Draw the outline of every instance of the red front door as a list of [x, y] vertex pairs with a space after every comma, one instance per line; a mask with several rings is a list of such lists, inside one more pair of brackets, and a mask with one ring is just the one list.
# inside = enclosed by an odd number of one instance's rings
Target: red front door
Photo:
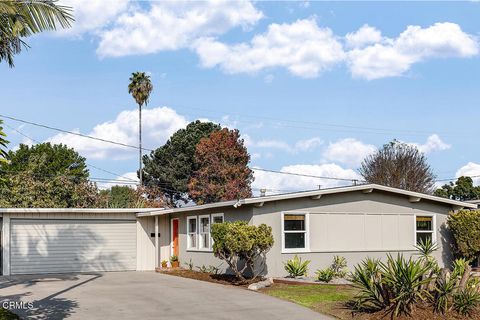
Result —
[[172, 219], [172, 254], [178, 257], [179, 252], [178, 237], [178, 224], [179, 220], [178, 219], [174, 219], [173, 221]]

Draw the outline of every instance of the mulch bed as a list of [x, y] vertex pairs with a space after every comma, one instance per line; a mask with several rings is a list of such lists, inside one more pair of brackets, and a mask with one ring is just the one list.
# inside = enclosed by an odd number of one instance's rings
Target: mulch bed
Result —
[[[205, 272], [201, 272], [182, 268], [157, 268], [155, 272], [192, 279], [209, 282], [226, 285], [232, 285], [240, 287], [248, 287], [249, 283], [239, 283], [237, 279], [234, 275], [226, 274], [217, 274], [217, 275]], [[263, 279], [258, 279], [259, 281]]]

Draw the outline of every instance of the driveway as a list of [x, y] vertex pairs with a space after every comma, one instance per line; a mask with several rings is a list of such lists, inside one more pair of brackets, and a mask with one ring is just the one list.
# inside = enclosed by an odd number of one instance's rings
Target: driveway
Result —
[[[24, 305], [18, 304], [13, 311], [25, 319], [173, 319], [230, 319], [295, 320], [306, 319], [328, 319], [322, 315], [292, 303], [240, 288], [226, 286], [150, 272], [110, 272], [106, 273], [59, 275], [0, 277], [0, 300], [2, 304], [8, 301], [18, 302], [23, 301]], [[27, 302], [33, 302], [30, 307]]]

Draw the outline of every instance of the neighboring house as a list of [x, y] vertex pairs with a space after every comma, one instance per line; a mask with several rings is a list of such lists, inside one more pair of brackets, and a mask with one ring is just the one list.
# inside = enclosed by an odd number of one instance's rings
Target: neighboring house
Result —
[[450, 263], [451, 255], [448, 249], [449, 239], [444, 230], [446, 218], [450, 212], [464, 208], [477, 208], [476, 204], [468, 203], [376, 185], [360, 185], [238, 200], [172, 209], [0, 209], [2, 220], [2, 270], [4, 275], [36, 273], [56, 273], [94, 271], [154, 270], [161, 260], [167, 260], [173, 254], [178, 255], [182, 265], [191, 260], [195, 266], [221, 265], [224, 270], [227, 264], [213, 257], [210, 224], [225, 221], [243, 220], [255, 225], [264, 223], [272, 227], [275, 244], [267, 256], [267, 274], [271, 276], [286, 275], [282, 264], [296, 254], [311, 261], [310, 272], [328, 266], [335, 254], [346, 257], [350, 267], [368, 256], [382, 258], [389, 252], [400, 252], [408, 256], [415, 252], [414, 245], [419, 238], [430, 238], [440, 246], [435, 253], [441, 265]]

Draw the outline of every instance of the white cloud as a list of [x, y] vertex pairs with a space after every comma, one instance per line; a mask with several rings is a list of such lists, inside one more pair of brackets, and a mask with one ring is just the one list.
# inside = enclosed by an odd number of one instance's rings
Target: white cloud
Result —
[[[257, 189], [264, 188], [281, 191], [293, 191], [317, 189], [320, 184], [322, 188], [328, 188], [349, 185], [351, 185], [351, 182], [347, 180], [344, 181], [306, 177], [266, 172], [258, 170], [254, 170], [255, 181], [253, 182], [252, 187]], [[353, 170], [343, 168], [336, 164], [331, 163], [329, 164], [313, 165], [301, 164], [285, 166], [280, 169], [280, 171], [301, 174], [313, 175], [320, 176], [362, 180], [361, 176]]]
[[441, 140], [441, 139], [437, 134], [433, 134], [428, 137], [426, 142], [423, 144], [414, 143], [410, 143], [410, 144], [415, 146], [422, 152], [427, 154], [436, 151], [441, 151], [446, 150], [451, 148], [451, 145], [448, 144]]
[[[456, 177], [465, 176], [476, 176], [480, 175], [480, 164], [478, 164], [473, 162], [469, 162], [458, 170], [456, 173]], [[472, 178], [474, 182], [475, 185], [480, 185], [480, 177], [474, 177], [476, 178]]]
[[309, 139], [304, 140], [300, 140], [295, 143], [295, 150], [304, 151], [310, 151], [315, 149], [319, 146], [323, 144], [323, 140], [322, 140], [318, 137], [314, 137]]
[[101, 57], [109, 56], [114, 57], [138, 54], [145, 54], [154, 53], [165, 50], [174, 50], [189, 47], [193, 41], [201, 37], [215, 36], [223, 34], [233, 27], [241, 26], [246, 28], [254, 24], [263, 17], [263, 13], [255, 8], [250, 1], [233, 1], [221, 0], [219, 1], [178, 1], [172, 2], [168, 1], [156, 2], [151, 3], [150, 7], [146, 10], [139, 7], [124, 13], [118, 17], [113, 27], [100, 32], [100, 42], [97, 52]]
[[377, 148], [373, 145], [367, 144], [353, 138], [346, 138], [333, 143], [330, 143], [326, 150], [324, 151], [323, 156], [327, 161], [332, 161], [342, 163], [351, 166], [359, 166], [363, 159], [367, 156], [375, 152]]
[[97, 185], [99, 189], [103, 190], [108, 189], [114, 186], [127, 186], [136, 189], [139, 181], [138, 177], [136, 172], [129, 172], [122, 175], [123, 176], [112, 178], [115, 180], [121, 181], [125, 181], [125, 183], [119, 182], [97, 182]]
[[368, 45], [382, 41], [382, 36], [380, 31], [375, 28], [365, 24], [361, 28], [354, 32], [348, 33], [345, 37], [346, 43], [348, 47], [355, 48], [361, 48]]
[[196, 51], [200, 58], [202, 65], [207, 68], [219, 66], [228, 73], [254, 73], [264, 69], [276, 67], [283, 67], [287, 69], [293, 74], [301, 77], [310, 78], [315, 77], [344, 59], [344, 52], [341, 44], [330, 28], [320, 28], [314, 19], [296, 20], [290, 24], [270, 24], [267, 31], [263, 34], [256, 35], [249, 43], [243, 43], [232, 45], [222, 43], [213, 38], [204, 38], [197, 41], [195, 45]]
[[244, 140], [245, 144], [248, 148], [275, 149], [283, 151], [288, 153], [295, 154], [299, 152], [303, 152], [312, 151], [324, 143], [319, 137], [314, 137], [307, 139], [303, 140], [299, 140], [292, 145], [284, 141], [273, 139], [264, 139], [256, 141], [247, 134], [241, 135]]
[[72, 7], [75, 20], [71, 29], [59, 30], [59, 35], [73, 35], [77, 36], [86, 32], [95, 32], [104, 27], [116, 19], [116, 17], [127, 9], [129, 4], [129, 0], [100, 0], [102, 1], [94, 0], [62, 0], [61, 4], [63, 5]]
[[[177, 130], [185, 127], [188, 123], [186, 119], [182, 116], [177, 114], [174, 110], [167, 107], [159, 107], [157, 108], [145, 108], [142, 112], [142, 128], [143, 146], [146, 148], [156, 148], [164, 144], [169, 137]], [[63, 133], [60, 133], [46, 140], [53, 143], [62, 143], [72, 147], [84, 156], [94, 159], [123, 159], [130, 158], [136, 155], [138, 150], [126, 147], [103, 142]], [[96, 125], [91, 132], [85, 134], [90, 136], [114, 141], [136, 146], [138, 145], [138, 112], [135, 108], [134, 110], [121, 111], [113, 121], [109, 121]]]
[[[477, 39], [473, 36], [462, 31], [459, 25], [454, 23], [445, 22], [443, 23], [436, 23], [430, 27], [424, 28], [417, 26], [409, 26], [396, 39], [388, 38], [384, 38], [366, 47], [353, 49], [347, 53], [348, 57], [348, 62], [353, 76], [371, 80], [385, 77], [400, 76], [410, 69], [413, 64], [423, 61], [428, 58], [443, 57], [470, 57], [478, 54], [479, 50]], [[353, 34], [347, 35], [347, 42], [353, 37], [361, 38], [361, 34], [372, 36], [373, 30], [366, 32], [365, 26]]]

